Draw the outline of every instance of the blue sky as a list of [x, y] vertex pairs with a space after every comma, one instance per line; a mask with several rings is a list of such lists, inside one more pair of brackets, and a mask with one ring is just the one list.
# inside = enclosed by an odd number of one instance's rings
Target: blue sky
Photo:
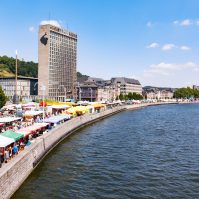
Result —
[[164, 86], [179, 87], [197, 84], [199, 85], [199, 17], [199, 0], [168, 0], [166, 1], [156, 0], [55, 0], [2, 0], [0, 8], [0, 22], [1, 26], [0, 37], [0, 55], [15, 56], [15, 49], [18, 49], [19, 57], [28, 60], [38, 61], [38, 27], [42, 20], [56, 20], [63, 27], [78, 34], [78, 39], [77, 70], [84, 74], [91, 76], [107, 79], [117, 76], [121, 76], [137, 78], [143, 85]]

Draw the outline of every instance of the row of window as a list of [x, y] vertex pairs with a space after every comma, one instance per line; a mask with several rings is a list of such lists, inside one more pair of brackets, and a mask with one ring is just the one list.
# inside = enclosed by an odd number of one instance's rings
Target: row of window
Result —
[[49, 54], [49, 58], [50, 62], [53, 58], [53, 61], [55, 59], [60, 61], [73, 60], [75, 61], [76, 59], [76, 54], [71, 53], [69, 54]]
[[62, 35], [58, 35], [54, 34], [56, 35], [50, 34], [50, 40], [54, 42], [58, 41], [56, 42], [60, 41], [66, 43], [76, 44], [76, 40], [75, 40], [72, 38]]

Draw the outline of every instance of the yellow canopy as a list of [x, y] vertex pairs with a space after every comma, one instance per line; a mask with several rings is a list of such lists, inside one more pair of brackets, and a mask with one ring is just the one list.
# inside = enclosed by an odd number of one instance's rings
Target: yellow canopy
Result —
[[63, 114], [84, 114], [88, 112], [89, 112], [89, 110], [90, 108], [86, 106], [75, 106], [77, 107], [72, 107], [63, 112]]
[[48, 105], [63, 105], [74, 106], [77, 105], [73, 102], [47, 102]]
[[75, 107], [76, 113], [80, 114], [84, 114], [89, 111], [88, 107], [84, 106], [77, 106]]
[[66, 114], [76, 114], [76, 110], [75, 107], [72, 107], [70, 108], [63, 112]]
[[106, 105], [98, 103], [94, 104], [92, 104], [90, 105], [94, 107], [95, 108], [99, 108], [107, 106]]

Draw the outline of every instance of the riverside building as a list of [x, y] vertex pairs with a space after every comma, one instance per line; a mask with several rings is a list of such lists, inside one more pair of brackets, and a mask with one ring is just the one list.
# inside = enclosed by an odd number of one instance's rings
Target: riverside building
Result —
[[[36, 96], [38, 93], [38, 86], [37, 84], [38, 80], [37, 78], [29, 77], [18, 76], [17, 81], [17, 96], [21, 97], [25, 97]], [[15, 93], [15, 86], [16, 84], [15, 77], [0, 77], [0, 85], [4, 91], [5, 95], [11, 99], [12, 99]]]
[[77, 79], [76, 70], [76, 65], [77, 43], [77, 36], [76, 34], [50, 24], [49, 24], [39, 26], [39, 38], [38, 53], [39, 51], [38, 60], [39, 63], [38, 68], [38, 86], [39, 90], [38, 91], [40, 96], [45, 94], [45, 97], [54, 98], [60, 100], [66, 100], [66, 98], [72, 98], [76, 99], [76, 83]]
[[143, 96], [147, 99], [151, 100], [155, 99], [158, 100], [173, 99], [175, 90], [174, 88], [169, 88], [153, 87], [144, 87], [143, 90]]
[[88, 80], [87, 80], [79, 85], [78, 92], [78, 100], [79, 100], [98, 101], [111, 102], [117, 99], [120, 94], [120, 85], [118, 84], [112, 84], [110, 80], [104, 80], [100, 78], [88, 77]]
[[120, 93], [123, 94], [127, 95], [129, 93], [136, 93], [142, 95], [142, 87], [139, 81], [134, 79], [122, 77], [116, 77], [111, 79], [111, 83], [115, 85], [120, 85]]

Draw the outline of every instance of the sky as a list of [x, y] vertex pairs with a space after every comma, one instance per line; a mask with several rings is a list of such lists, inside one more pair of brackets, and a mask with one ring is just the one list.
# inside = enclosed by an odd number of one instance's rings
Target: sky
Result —
[[19, 58], [28, 61], [33, 61], [38, 62], [38, 29], [40, 24], [44, 21], [53, 21], [58, 25], [73, 32], [77, 33], [78, 37], [77, 64], [77, 71], [90, 76], [106, 79], [113, 77], [125, 77], [138, 79], [143, 86], [181, 87], [190, 86], [194, 84], [199, 85], [199, 1], [197, 0], [124, 0], [19, 0], [1, 0], [0, 11], [0, 56], [6, 55], [14, 57], [17, 48]]

